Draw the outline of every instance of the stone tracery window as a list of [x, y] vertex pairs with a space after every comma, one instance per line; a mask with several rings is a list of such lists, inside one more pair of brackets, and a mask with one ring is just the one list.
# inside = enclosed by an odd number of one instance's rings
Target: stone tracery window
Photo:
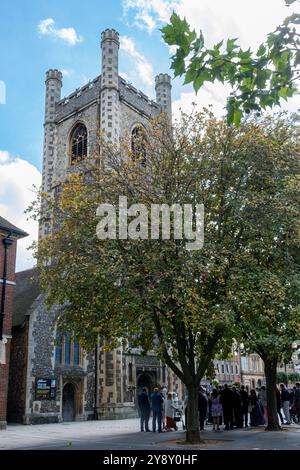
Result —
[[133, 128], [131, 135], [131, 145], [132, 157], [134, 160], [138, 160], [143, 164], [147, 163], [146, 162], [146, 133], [144, 127], [140, 125], [138, 125]]
[[79, 344], [70, 333], [66, 333], [63, 335], [58, 328], [56, 333], [55, 356], [55, 364], [58, 366], [81, 366], [82, 364], [83, 351]]
[[71, 157], [71, 164], [74, 164], [83, 160], [87, 157], [87, 130], [85, 124], [80, 123], [75, 126], [72, 132], [70, 141]]

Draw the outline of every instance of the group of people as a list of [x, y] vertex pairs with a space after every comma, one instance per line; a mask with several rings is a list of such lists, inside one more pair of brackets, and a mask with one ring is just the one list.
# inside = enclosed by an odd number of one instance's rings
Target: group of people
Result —
[[260, 402], [256, 393], [253, 389], [249, 392], [248, 388], [242, 385], [239, 390], [234, 386], [230, 387], [227, 383], [223, 386], [220, 386], [212, 390], [210, 394], [206, 392], [201, 386], [199, 393], [199, 413], [200, 429], [203, 430], [205, 421], [213, 424], [213, 430], [219, 431], [222, 423], [224, 422], [225, 430], [229, 430], [235, 427], [240, 428], [244, 425], [248, 428], [248, 418], [250, 410], [250, 424], [253, 426], [263, 424], [263, 413]]
[[[292, 389], [288, 389], [284, 384], [280, 384], [276, 391], [277, 405], [277, 411], [280, 418], [281, 424], [285, 424], [290, 425], [292, 422], [292, 415], [297, 423], [300, 423], [300, 383], [298, 381]], [[283, 410], [285, 421], [285, 423], [282, 415], [281, 410]]]
[[[267, 425], [268, 420], [267, 407], [267, 391], [265, 386], [249, 390], [248, 386], [241, 385], [239, 388], [226, 384], [213, 389], [210, 393], [200, 386], [198, 397], [198, 405], [200, 430], [204, 430], [205, 423], [213, 425], [213, 430], [218, 431], [224, 422], [224, 430], [252, 426]], [[149, 432], [149, 419], [152, 411], [152, 432], [177, 429], [177, 422], [181, 416], [180, 408], [177, 393], [165, 393], [157, 388], [149, 395], [147, 389], [143, 388], [142, 392], [138, 396], [138, 403], [141, 426], [141, 431]], [[293, 417], [300, 425], [300, 383], [296, 383], [293, 389], [289, 389], [282, 383], [276, 388], [277, 411], [282, 424], [291, 424]], [[187, 398], [182, 405], [185, 410], [185, 422], [187, 426]]]
[[[265, 385], [249, 391], [249, 387], [243, 385], [239, 388], [225, 384], [216, 388], [210, 393], [206, 393], [202, 386], [200, 387], [199, 396], [199, 415], [200, 429], [204, 430], [204, 425], [205, 421], [213, 424], [213, 430], [220, 430], [220, 426], [224, 421], [225, 430], [244, 427], [252, 426], [267, 425], [268, 420], [267, 407], [267, 391]], [[291, 391], [284, 384], [280, 384], [276, 389], [277, 405], [277, 411], [282, 424], [291, 424], [291, 412], [295, 416], [300, 424], [300, 385], [298, 382]], [[283, 409], [283, 416], [281, 411]]]
[[176, 417], [179, 416], [179, 404], [176, 392], [165, 394], [156, 387], [150, 395], [148, 393], [147, 388], [143, 388], [142, 391], [138, 396], [138, 405], [140, 417], [141, 432], [150, 432], [149, 425], [150, 415], [152, 411], [152, 431], [156, 433], [156, 429], [160, 433], [164, 430], [168, 431], [177, 430]]

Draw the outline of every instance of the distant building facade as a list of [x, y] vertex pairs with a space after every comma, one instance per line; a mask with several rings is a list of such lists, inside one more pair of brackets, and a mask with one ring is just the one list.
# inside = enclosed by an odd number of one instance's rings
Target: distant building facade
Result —
[[266, 385], [264, 370], [264, 365], [262, 359], [256, 354], [251, 354], [246, 356], [241, 356], [241, 382], [245, 385], [247, 385], [250, 389], [254, 389], [263, 385]]
[[226, 384], [230, 384], [237, 383], [235, 384], [241, 383], [242, 379], [241, 378], [240, 357], [238, 352], [233, 352], [232, 358], [225, 360], [217, 360], [213, 363], [215, 363], [215, 371], [216, 377], [215, 377], [218, 381], [220, 385]]

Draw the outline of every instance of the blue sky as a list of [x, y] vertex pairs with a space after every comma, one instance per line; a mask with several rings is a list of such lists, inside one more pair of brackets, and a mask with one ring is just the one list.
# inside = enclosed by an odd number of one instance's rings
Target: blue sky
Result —
[[[39, 186], [42, 158], [44, 103], [44, 84], [45, 72], [50, 68], [57, 68], [63, 71], [63, 96], [67, 95], [100, 73], [100, 33], [107, 28], [114, 28], [120, 32], [121, 42], [119, 71], [121, 75], [154, 99], [154, 77], [157, 73], [169, 71], [170, 50], [163, 43], [159, 29], [168, 19], [173, 9], [188, 20], [198, 32], [202, 28], [207, 43], [211, 44], [228, 37], [238, 37], [241, 46], [256, 48], [265, 38], [267, 33], [273, 30], [291, 11], [284, 6], [284, 0], [253, 0], [249, 2], [238, 0], [120, 0], [101, 0], [1, 0], [0, 6], [0, 214], [28, 232], [30, 236], [19, 244], [17, 269], [23, 269], [32, 265], [33, 261], [26, 248], [37, 235], [37, 224], [25, 219], [24, 210], [33, 198], [32, 184]], [[220, 85], [207, 85], [196, 97], [190, 87], [184, 87], [179, 79], [173, 82], [173, 110], [176, 116], [180, 107], [188, 111], [193, 101], [199, 106], [213, 104], [216, 112], [222, 115], [228, 90]], [[284, 108], [294, 111], [300, 107], [299, 95], [292, 100]], [[4, 82], [6, 90], [6, 103], [2, 105], [1, 88]]]

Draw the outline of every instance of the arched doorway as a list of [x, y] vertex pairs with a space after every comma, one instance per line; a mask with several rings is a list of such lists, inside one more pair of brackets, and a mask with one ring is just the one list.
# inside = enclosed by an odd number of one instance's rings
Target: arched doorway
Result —
[[62, 413], [63, 421], [74, 421], [75, 419], [75, 388], [73, 384], [72, 383], [68, 383], [64, 386], [63, 390], [62, 405]]
[[143, 388], [146, 387], [149, 393], [151, 393], [153, 389], [153, 383], [152, 379], [150, 375], [146, 373], [141, 373], [137, 378], [137, 390], [138, 394], [141, 393]]

